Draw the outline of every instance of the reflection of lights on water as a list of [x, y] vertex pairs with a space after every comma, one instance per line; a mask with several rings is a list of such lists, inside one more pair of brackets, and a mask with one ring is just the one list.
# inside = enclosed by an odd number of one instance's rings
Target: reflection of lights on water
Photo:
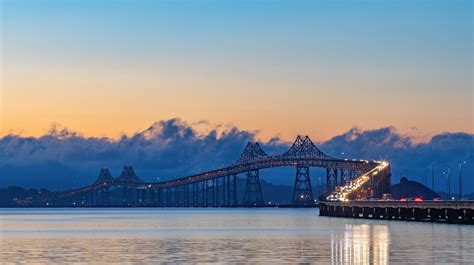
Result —
[[332, 264], [388, 264], [389, 246], [389, 234], [388, 227], [383, 225], [377, 225], [373, 226], [364, 224], [362, 225], [346, 225], [345, 230], [343, 234], [331, 234], [331, 254]]
[[373, 227], [372, 240], [372, 241], [377, 243], [373, 243], [373, 251], [374, 255], [373, 262], [375, 264], [388, 264], [389, 246], [389, 236], [388, 227], [386, 226], [378, 225]]

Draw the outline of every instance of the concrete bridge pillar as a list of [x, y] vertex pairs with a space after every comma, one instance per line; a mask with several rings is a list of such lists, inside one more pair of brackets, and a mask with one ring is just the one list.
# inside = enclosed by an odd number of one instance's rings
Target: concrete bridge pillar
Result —
[[146, 190], [148, 194], [148, 199], [146, 203], [148, 205], [152, 206], [156, 206], [156, 189], [148, 189]]
[[199, 194], [200, 196], [199, 189], [199, 183], [194, 183], [192, 184], [193, 196], [193, 207], [198, 207], [199, 205]]
[[227, 192], [226, 205], [231, 206], [235, 206], [237, 205], [236, 192], [237, 176], [235, 175], [230, 175], [232, 176], [227, 176], [226, 179], [227, 183], [226, 184]]
[[449, 222], [459, 222], [461, 217], [463, 216], [463, 211], [459, 209], [447, 209], [447, 217]]
[[435, 221], [439, 219], [441, 219], [441, 211], [439, 209], [433, 208], [429, 208], [428, 211], [429, 217], [431, 221]]
[[146, 197], [146, 190], [142, 189], [136, 189], [136, 205], [139, 206], [143, 206], [145, 205]]
[[328, 210], [327, 212], [329, 216], [334, 216], [335, 214], [335, 206], [328, 206], [327, 210]]
[[370, 214], [371, 215], [373, 219], [373, 212], [372, 208], [368, 207], [363, 207], [363, 212], [362, 210], [363, 216], [363, 218], [369, 218]]
[[420, 220], [424, 220], [428, 218], [428, 211], [427, 209], [419, 208], [415, 208], [414, 211], [414, 216], [415, 220], [420, 221]]
[[412, 208], [408, 208], [402, 207], [403, 208], [399, 208], [400, 216], [402, 220], [409, 220], [413, 218], [414, 216], [413, 210]]
[[163, 206], [162, 199], [162, 189], [157, 189], [155, 192], [155, 205], [159, 207], [162, 207]]
[[384, 207], [374, 207], [374, 219], [381, 219], [385, 217], [386, 211]]
[[327, 216], [327, 210], [328, 206], [324, 204], [319, 204], [319, 212], [321, 216]]
[[133, 193], [132, 189], [126, 186], [123, 187], [122, 198], [122, 205], [127, 206], [129, 206], [133, 204]]
[[108, 187], [105, 188], [100, 190], [100, 203], [105, 206], [111, 206], [111, 199], [110, 192]]
[[353, 217], [353, 207], [349, 206], [343, 206], [343, 216], [349, 218]]
[[391, 207], [387, 207], [386, 210], [386, 214], [385, 218], [390, 220], [393, 219], [398, 219], [399, 215], [398, 214], [398, 209]]
[[207, 181], [203, 181], [201, 187], [202, 185], [201, 189], [202, 197], [202, 205], [203, 207], [207, 207], [207, 202], [208, 198], [207, 193]]
[[362, 208], [360, 207], [355, 206], [354, 208], [353, 206], [353, 216], [356, 218], [360, 218], [360, 214], [362, 214]]
[[172, 189], [168, 188], [164, 190], [165, 196], [164, 207], [171, 207], [171, 190]]
[[344, 216], [343, 207], [344, 206], [336, 206], [335, 209], [335, 216], [339, 217], [343, 217]]
[[465, 209], [464, 216], [466, 217], [464, 217], [467, 223], [474, 224], [474, 210], [472, 209]]

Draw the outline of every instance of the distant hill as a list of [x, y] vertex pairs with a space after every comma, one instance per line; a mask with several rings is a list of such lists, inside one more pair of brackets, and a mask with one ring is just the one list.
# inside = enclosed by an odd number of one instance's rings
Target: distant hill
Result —
[[431, 200], [434, 198], [441, 198], [438, 194], [420, 183], [415, 181], [410, 181], [405, 178], [402, 178], [399, 184], [393, 184], [391, 190], [392, 198], [396, 199], [405, 198], [411, 198], [420, 197], [426, 200]]
[[25, 189], [20, 187], [14, 186], [9, 186], [11, 187], [4, 188], [0, 188], [0, 207], [3, 207], [18, 206], [18, 205], [17, 201], [22, 199], [31, 198], [33, 201], [43, 195], [48, 194], [51, 192], [45, 189]]
[[[469, 193], [471, 194], [464, 194], [462, 197], [463, 200], [474, 200], [474, 193]], [[448, 198], [447, 193], [446, 191], [437, 191], [437, 192], [440, 196], [440, 198], [446, 199]], [[459, 193], [451, 192], [449, 197], [452, 199], [453, 197], [456, 201], [459, 197]]]
[[470, 200], [474, 200], [474, 192], [469, 194], [464, 195], [464, 197]]

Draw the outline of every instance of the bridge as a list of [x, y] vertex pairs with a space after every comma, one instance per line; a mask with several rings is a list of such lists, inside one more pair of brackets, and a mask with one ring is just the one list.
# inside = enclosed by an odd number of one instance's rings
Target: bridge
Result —
[[320, 216], [340, 217], [353, 218], [376, 219], [392, 220], [415, 221], [438, 222], [460, 224], [474, 224], [474, 201], [429, 201], [415, 202], [383, 201], [352, 201], [332, 201], [320, 202]]
[[[390, 165], [386, 162], [355, 159], [342, 159], [329, 156], [316, 147], [308, 136], [298, 136], [290, 148], [285, 153], [270, 155], [264, 152], [258, 142], [249, 142], [238, 159], [232, 164], [226, 167], [176, 179], [157, 182], [144, 182], [135, 173], [131, 166], [125, 166], [119, 177], [113, 178], [107, 168], [101, 169], [99, 175], [94, 183], [86, 187], [54, 193], [31, 204], [42, 206], [112, 206], [110, 192], [111, 188], [122, 188], [122, 203], [116, 206], [147, 206], [170, 207], [209, 207], [260, 206], [264, 205], [259, 172], [264, 169], [278, 167], [296, 167], [296, 173], [291, 201], [292, 206], [310, 206], [315, 204], [312, 188], [309, 167], [326, 168], [326, 181], [327, 199], [341, 201], [352, 199], [375, 197], [380, 197], [390, 189]], [[245, 190], [242, 203], [237, 201], [236, 190], [237, 178], [239, 174], [246, 178]]]

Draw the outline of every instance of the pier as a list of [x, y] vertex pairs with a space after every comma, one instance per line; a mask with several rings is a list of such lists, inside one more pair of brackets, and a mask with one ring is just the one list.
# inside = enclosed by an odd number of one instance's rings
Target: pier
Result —
[[320, 202], [319, 206], [320, 210], [320, 216], [355, 218], [392, 220], [415, 221], [438, 222], [464, 224], [474, 224], [474, 201], [435, 201], [413, 202], [385, 201], [334, 201], [332, 202]]

